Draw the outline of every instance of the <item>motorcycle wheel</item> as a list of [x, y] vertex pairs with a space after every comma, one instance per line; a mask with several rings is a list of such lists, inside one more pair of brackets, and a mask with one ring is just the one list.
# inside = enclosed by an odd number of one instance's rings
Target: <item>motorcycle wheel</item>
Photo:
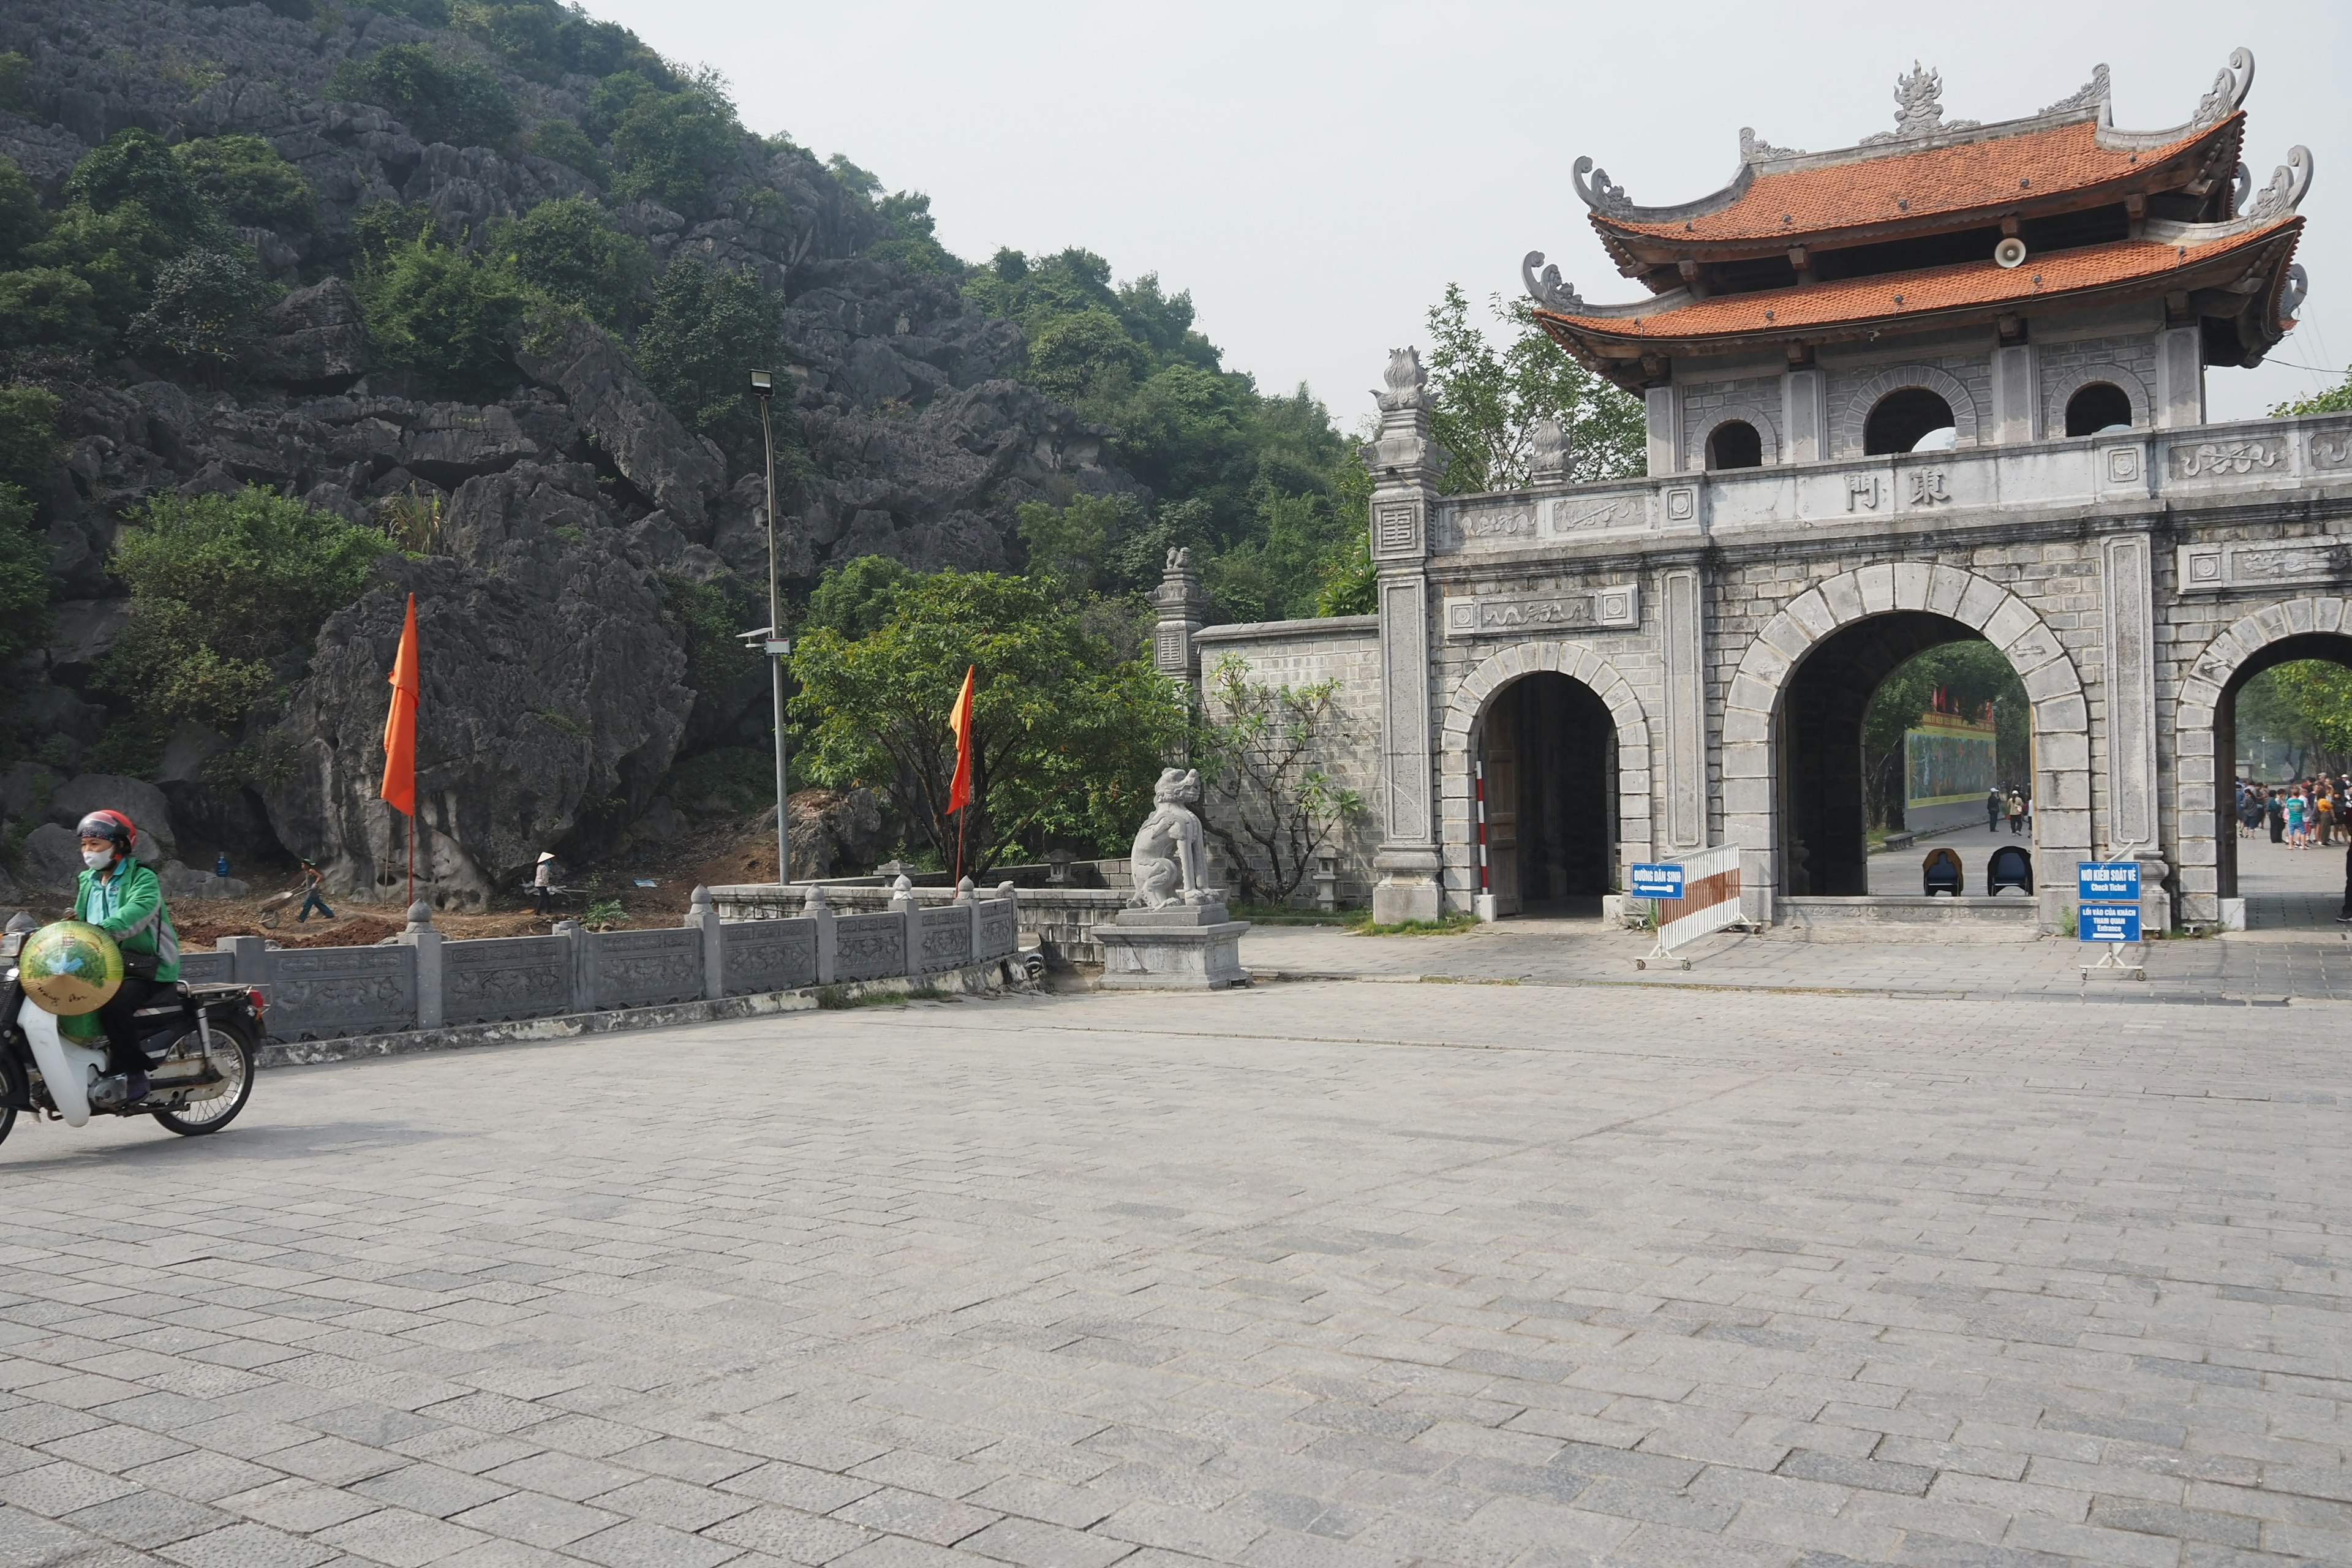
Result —
[[217, 1053], [230, 1065], [230, 1080], [222, 1093], [215, 1098], [194, 1101], [176, 1110], [156, 1110], [151, 1113], [166, 1129], [184, 1136], [205, 1136], [224, 1129], [240, 1114], [251, 1094], [254, 1076], [253, 1046], [248, 1026], [240, 1020], [225, 1020], [213, 1026]]
[[[0, 1057], [0, 1093], [13, 1093], [17, 1088], [16, 1079], [17, 1069], [4, 1057]], [[12, 1131], [18, 1115], [17, 1108], [8, 1105], [0, 1105], [0, 1142], [5, 1142]]]

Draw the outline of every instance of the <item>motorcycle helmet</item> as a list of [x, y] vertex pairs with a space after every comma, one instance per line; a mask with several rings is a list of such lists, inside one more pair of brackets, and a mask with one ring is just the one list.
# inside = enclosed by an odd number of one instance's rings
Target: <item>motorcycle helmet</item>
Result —
[[132, 852], [137, 828], [125, 815], [110, 809], [100, 809], [86, 815], [78, 825], [77, 837], [82, 838], [99, 838], [111, 842], [123, 856]]

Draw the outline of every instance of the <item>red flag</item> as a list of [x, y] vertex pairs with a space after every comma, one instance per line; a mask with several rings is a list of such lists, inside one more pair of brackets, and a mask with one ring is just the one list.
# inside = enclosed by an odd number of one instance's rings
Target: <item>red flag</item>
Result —
[[413, 592], [408, 597], [404, 625], [389, 682], [394, 689], [383, 739], [386, 762], [379, 796], [405, 816], [415, 816], [415, 735], [419, 690], [416, 614]]
[[972, 728], [972, 710], [975, 667], [968, 667], [967, 675], [950, 719], [950, 724], [957, 738], [957, 756], [947, 810], [951, 816], [968, 805], [971, 794], [971, 775]]

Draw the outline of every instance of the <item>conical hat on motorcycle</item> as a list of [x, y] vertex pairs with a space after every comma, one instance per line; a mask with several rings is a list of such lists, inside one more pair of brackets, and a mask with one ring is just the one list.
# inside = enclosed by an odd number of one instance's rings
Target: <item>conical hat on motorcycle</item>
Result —
[[18, 954], [18, 982], [26, 997], [41, 1009], [63, 1018], [92, 1014], [112, 998], [121, 986], [125, 973], [122, 954], [114, 939], [101, 928], [81, 921], [63, 921], [46, 926], [26, 938]]

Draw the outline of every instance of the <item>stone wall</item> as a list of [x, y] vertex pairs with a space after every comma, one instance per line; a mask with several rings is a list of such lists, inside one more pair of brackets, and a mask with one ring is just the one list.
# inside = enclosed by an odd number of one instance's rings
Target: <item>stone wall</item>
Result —
[[215, 952], [184, 955], [184, 979], [250, 984], [264, 993], [264, 1028], [278, 1041], [330, 1038], [706, 1000], [880, 978], [915, 977], [1015, 955], [1021, 916], [1010, 884], [994, 894], [978, 897], [968, 888], [926, 906], [903, 889], [877, 889], [883, 907], [865, 914], [839, 914], [824, 900], [787, 918], [725, 919], [703, 889], [682, 927], [594, 933], [566, 921], [551, 935], [449, 942], [432, 930], [425, 905], [413, 908], [408, 931], [384, 946], [278, 950], [258, 937], [225, 938]]
[[[1380, 664], [1377, 616], [1210, 626], [1195, 633], [1204, 684], [1213, 689], [1215, 666], [1225, 657], [1240, 658], [1253, 683], [1297, 689], [1331, 679], [1339, 683], [1330, 736], [1320, 754], [1320, 765], [1339, 787], [1358, 792], [1365, 808], [1345, 824], [1336, 841], [1339, 903], [1353, 908], [1368, 902], [1373, 874], [1371, 863], [1384, 806], [1380, 763]], [[1203, 813], [1213, 819], [1220, 806], [1213, 787], [1202, 803]], [[1311, 882], [1300, 889], [1303, 902], [1314, 893]]]

